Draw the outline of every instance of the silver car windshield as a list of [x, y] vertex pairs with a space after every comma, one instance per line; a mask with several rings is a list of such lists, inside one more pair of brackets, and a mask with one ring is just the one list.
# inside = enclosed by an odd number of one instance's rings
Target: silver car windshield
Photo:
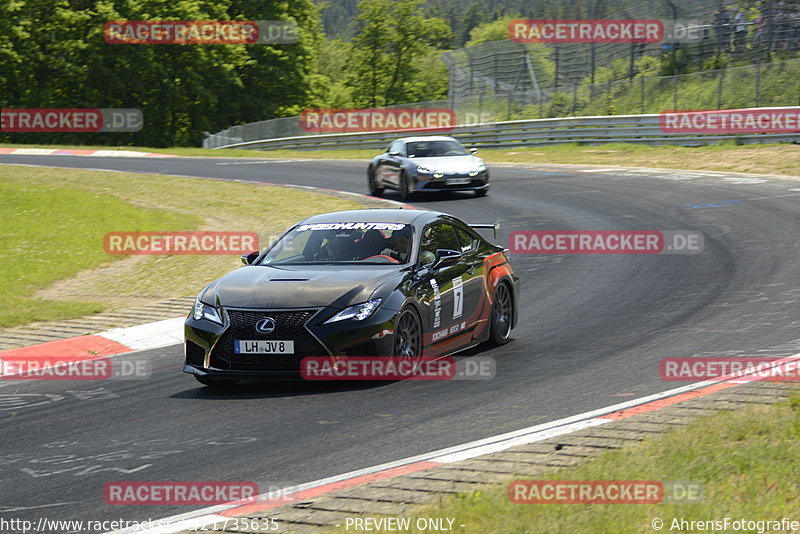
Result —
[[460, 143], [450, 140], [438, 140], [434, 141], [429, 141], [409, 142], [406, 146], [408, 157], [412, 158], [454, 156], [460, 156], [469, 155], [469, 153]]

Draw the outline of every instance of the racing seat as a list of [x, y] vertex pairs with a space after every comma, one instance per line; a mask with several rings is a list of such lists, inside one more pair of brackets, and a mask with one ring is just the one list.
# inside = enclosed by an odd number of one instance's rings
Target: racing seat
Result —
[[363, 259], [380, 254], [386, 247], [387, 240], [380, 231], [373, 229], [367, 231], [357, 244], [358, 248], [358, 259]]
[[333, 261], [353, 261], [356, 257], [356, 243], [350, 237], [344, 236], [333, 237], [325, 248], [329, 259]]

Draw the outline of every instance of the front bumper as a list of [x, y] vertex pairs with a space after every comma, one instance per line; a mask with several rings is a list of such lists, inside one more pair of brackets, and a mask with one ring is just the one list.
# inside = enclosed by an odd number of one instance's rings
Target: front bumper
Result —
[[[264, 310], [258, 309], [232, 309], [223, 309], [224, 326], [204, 319], [196, 320], [190, 316], [185, 323], [185, 355], [184, 372], [204, 376], [216, 376], [233, 378], [270, 377], [289, 380], [301, 378], [301, 362], [304, 357], [330, 356], [332, 364], [337, 356], [383, 356], [392, 354], [394, 326], [398, 312], [381, 308], [364, 321], [346, 320], [324, 325], [326, 320], [339, 310], [333, 308]], [[235, 340], [294, 340], [294, 355], [247, 354], [235, 354], [234, 349]], [[259, 334], [254, 328], [255, 323], [266, 317], [274, 318], [276, 325], [275, 331], [268, 335]]]
[[[437, 192], [448, 191], [465, 191], [484, 190], [489, 189], [490, 181], [488, 169], [473, 176], [466, 173], [458, 173], [446, 174], [438, 179], [432, 175], [422, 174], [416, 174], [416, 178], [415, 191], [421, 191]], [[448, 181], [464, 181], [469, 180], [465, 183], [448, 183]]]

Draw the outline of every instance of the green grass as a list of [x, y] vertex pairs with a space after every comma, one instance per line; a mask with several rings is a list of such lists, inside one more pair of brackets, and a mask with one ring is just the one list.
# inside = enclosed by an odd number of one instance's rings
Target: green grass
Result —
[[195, 294], [205, 283], [241, 265], [237, 256], [106, 256], [103, 246], [103, 236], [110, 231], [145, 231], [216, 230], [257, 232], [263, 244], [290, 224], [315, 213], [362, 207], [357, 203], [320, 194], [254, 184], [124, 173], [0, 165], [0, 216], [4, 221], [0, 234], [0, 291], [8, 303], [0, 311], [0, 326], [12, 326], [37, 321], [78, 317], [98, 311]]
[[[651, 146], [636, 144], [614, 143], [597, 146], [586, 146], [571, 144], [495, 149], [481, 149], [479, 155], [489, 163], [605, 165], [624, 167], [657, 167], [678, 169], [771, 174], [790, 176], [800, 176], [800, 146], [789, 144], [735, 145], [732, 141], [714, 145], [695, 147], [667, 146]], [[182, 148], [162, 149], [163, 153], [173, 153], [184, 156], [243, 157], [276, 159], [347, 159], [367, 162], [380, 151], [361, 149], [341, 150], [278, 150], [266, 151], [244, 150], [213, 150]], [[153, 151], [158, 149], [127, 147], [132, 150]], [[20, 147], [24, 145], [5, 145]]]
[[160, 229], [169, 230], [197, 227], [203, 221], [199, 217], [162, 210], [142, 208], [108, 195], [98, 194], [74, 188], [27, 184], [7, 180], [8, 169], [1, 169], [0, 174], [0, 217], [4, 221], [0, 234], [0, 265], [4, 274], [0, 279], [0, 291], [4, 296], [6, 305], [0, 308], [0, 326], [21, 324], [37, 320], [57, 319], [96, 312], [103, 308], [102, 304], [94, 302], [62, 302], [30, 298], [33, 292], [54, 282], [110, 260], [102, 248], [103, 229], [120, 228], [143, 231]]
[[[463, 534], [494, 532], [506, 534], [523, 533], [631, 533], [654, 532], [650, 522], [657, 517], [665, 522], [664, 532], [688, 532], [669, 528], [674, 518], [699, 521], [726, 518], [756, 520], [799, 519], [796, 512], [800, 503], [800, 486], [797, 481], [800, 470], [800, 397], [778, 405], [753, 407], [703, 418], [691, 423], [687, 428], [649, 439], [636, 446], [608, 453], [574, 468], [557, 472], [557, 476], [539, 477], [556, 480], [647, 480], [700, 482], [704, 498], [697, 504], [626, 504], [604, 505], [556, 504], [513, 504], [508, 500], [506, 484], [494, 490], [449, 498], [442, 505], [418, 508], [410, 517], [451, 517], [464, 526], [457, 531]], [[522, 478], [533, 479], [538, 477], [513, 477], [509, 481]]]
[[[657, 77], [645, 78], [645, 113], [659, 113], [664, 110], [679, 109], [718, 109], [718, 102], [721, 109], [780, 106], [797, 106], [800, 102], [800, 61], [788, 61], [778, 61], [763, 65], [759, 76], [755, 66], [735, 67], [724, 72], [722, 92], [719, 93], [719, 71], [700, 71], [679, 77], [677, 107], [674, 100], [675, 90], [674, 78], [669, 77]], [[616, 82], [610, 94], [597, 94], [584, 108], [580, 115], [637, 114], [642, 113], [641, 80], [635, 77], [631, 82]], [[755, 89], [758, 83], [759, 90], [757, 103]], [[565, 99], [571, 107], [571, 95]], [[604, 92], [604, 88], [600, 87], [599, 91]]]
[[40, 145], [0, 143], [0, 148], [37, 148], [60, 149], [91, 150], [114, 150], [166, 154], [188, 157], [260, 157], [260, 153], [252, 150], [229, 149], [217, 150], [189, 147], [181, 147], [161, 148], [130, 146], [109, 146], [87, 145]]

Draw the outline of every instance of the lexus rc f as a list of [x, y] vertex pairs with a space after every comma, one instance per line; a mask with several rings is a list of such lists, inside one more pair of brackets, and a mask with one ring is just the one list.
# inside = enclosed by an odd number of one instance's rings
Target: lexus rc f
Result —
[[496, 345], [507, 343], [517, 320], [517, 278], [502, 247], [491, 243], [465, 223], [444, 213], [406, 209], [364, 209], [315, 215], [291, 227], [265, 250], [242, 257], [245, 265], [204, 287], [185, 323], [185, 370], [206, 385], [217, 385], [251, 377], [299, 379], [302, 357], [380, 356], [415, 359], [449, 355], [486, 341]]

